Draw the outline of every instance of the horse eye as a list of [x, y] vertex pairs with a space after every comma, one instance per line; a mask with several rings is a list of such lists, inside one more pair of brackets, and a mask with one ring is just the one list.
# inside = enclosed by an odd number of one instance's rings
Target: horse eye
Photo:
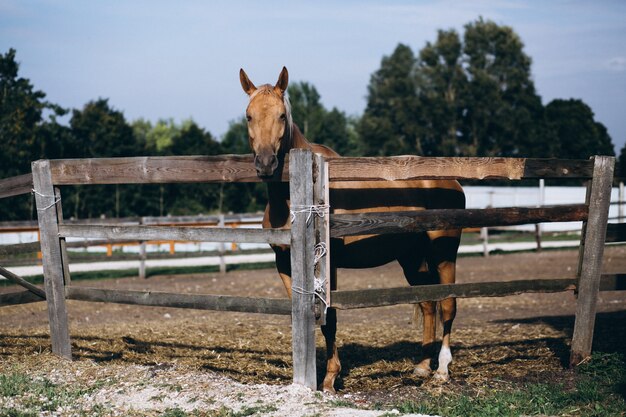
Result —
[[246, 115], [246, 118], [249, 123], [252, 119], [252, 117], [250, 115]]
[[280, 119], [284, 121], [286, 120], [286, 115], [287, 114], [283, 113], [280, 115]]

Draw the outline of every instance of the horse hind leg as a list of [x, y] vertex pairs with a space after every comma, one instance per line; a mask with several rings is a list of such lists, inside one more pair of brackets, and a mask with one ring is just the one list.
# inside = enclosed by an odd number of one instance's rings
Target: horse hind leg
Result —
[[[341, 372], [341, 368], [336, 341], [337, 319], [337, 314], [336, 309], [329, 308], [326, 317], [326, 324], [321, 327], [322, 333], [325, 339], [326, 345], [326, 352], [327, 360], [326, 373], [321, 388], [325, 392], [335, 393], [334, 383], [337, 377]], [[331, 290], [336, 290], [337, 283], [336, 276], [336, 268], [332, 267], [330, 272], [331, 286]]]
[[[435, 326], [436, 308], [436, 303], [431, 301], [426, 301], [414, 306], [414, 321], [417, 325], [421, 314], [423, 320], [422, 333], [422, 350], [423, 354], [422, 358], [415, 368], [414, 372], [416, 376], [423, 377], [429, 377], [432, 371], [431, 364], [435, 352], [436, 330]], [[399, 260], [404, 272], [406, 279], [411, 286], [437, 283], [429, 269], [428, 265], [424, 259], [419, 264], [419, 259], [411, 258]]]
[[[435, 378], [444, 382], [449, 380], [448, 366], [452, 361], [452, 356], [450, 348], [450, 340], [452, 325], [454, 319], [456, 315], [456, 298], [448, 298], [439, 302], [440, 308], [443, 331], [441, 347], [438, 358], [438, 368], [435, 373]], [[440, 283], [445, 284], [454, 283], [456, 266], [454, 262], [442, 262], [437, 267], [440, 278]]]

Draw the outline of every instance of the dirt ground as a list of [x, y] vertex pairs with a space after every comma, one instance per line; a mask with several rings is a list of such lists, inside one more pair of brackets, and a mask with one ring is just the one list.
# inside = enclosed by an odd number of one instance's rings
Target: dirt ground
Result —
[[[289, 384], [291, 379], [290, 317], [236, 313], [229, 313], [68, 301], [73, 353], [76, 361], [120, 368], [139, 366], [185, 369], [191, 372], [212, 372], [244, 384]], [[573, 378], [567, 367], [576, 299], [571, 292], [551, 294], [527, 294], [509, 297], [458, 299], [458, 314], [453, 328], [451, 378], [446, 388], [461, 392], [507, 387], [526, 381], [558, 381], [565, 384]], [[355, 404], [394, 404], [408, 398], [415, 399], [442, 388], [433, 382], [415, 377], [412, 371], [421, 354], [421, 334], [412, 321], [412, 307], [404, 305], [339, 312], [338, 340], [343, 369], [337, 384], [338, 392]], [[77, 281], [73, 285], [109, 288], [272, 297], [285, 297], [284, 287], [273, 269], [252, 271], [152, 277], [146, 280], [131, 278], [94, 281]], [[457, 282], [502, 281], [516, 279], [575, 277], [578, 250], [565, 250], [478, 257], [461, 257], [458, 262]], [[0, 308], [0, 368], [17, 365], [31, 369], [42, 368], [42, 358], [50, 357], [46, 307], [43, 303]], [[607, 352], [626, 352], [626, 292], [601, 292], [599, 302], [593, 350]], [[390, 264], [372, 270], [339, 270], [339, 289], [358, 289], [406, 285], [398, 264]], [[626, 272], [626, 245], [606, 248], [603, 268], [605, 273]], [[323, 377], [323, 340], [318, 330], [318, 381]], [[2, 288], [2, 292], [16, 289]]]

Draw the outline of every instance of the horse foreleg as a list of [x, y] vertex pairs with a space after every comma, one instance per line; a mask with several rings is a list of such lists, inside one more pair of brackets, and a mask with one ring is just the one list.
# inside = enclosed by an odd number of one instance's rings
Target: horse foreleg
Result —
[[[435, 378], [446, 382], [449, 378], [448, 367], [452, 360], [452, 356], [450, 348], [450, 337], [452, 326], [456, 313], [456, 298], [449, 298], [440, 301], [440, 305], [443, 325], [443, 331], [442, 342], [438, 360], [438, 368], [435, 374]], [[454, 283], [455, 279], [455, 272], [456, 266], [454, 262], [445, 261], [438, 265], [438, 270], [442, 284]]]
[[[327, 359], [326, 374], [323, 381], [321, 389], [326, 392], [335, 392], [334, 383], [341, 370], [341, 364], [339, 358], [336, 341], [337, 319], [337, 314], [336, 309], [328, 308], [326, 316], [326, 324], [321, 327], [322, 333], [325, 338], [326, 346], [326, 355]], [[336, 290], [336, 268], [332, 267], [330, 272], [331, 286], [331, 290]]]

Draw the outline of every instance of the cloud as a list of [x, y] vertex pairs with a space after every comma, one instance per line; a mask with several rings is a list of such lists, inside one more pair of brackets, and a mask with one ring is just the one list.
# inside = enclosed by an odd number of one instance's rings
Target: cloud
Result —
[[626, 57], [620, 56], [616, 57], [614, 57], [605, 62], [605, 66], [608, 70], [616, 72], [621, 72], [626, 71]]

